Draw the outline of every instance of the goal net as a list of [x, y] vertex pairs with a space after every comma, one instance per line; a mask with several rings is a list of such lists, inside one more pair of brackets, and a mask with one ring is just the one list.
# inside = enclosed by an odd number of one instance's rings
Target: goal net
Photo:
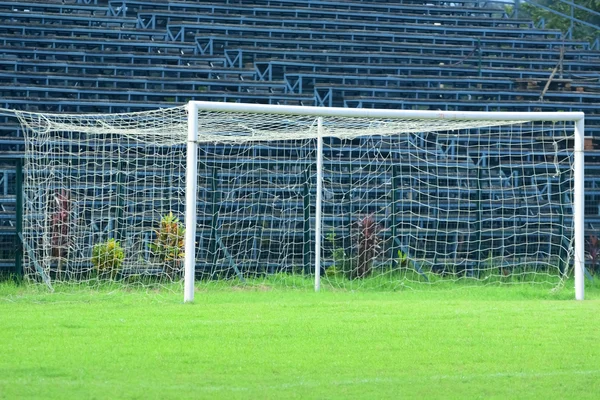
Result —
[[385, 288], [394, 289], [451, 282], [496, 283], [534, 282], [560, 286], [584, 252], [575, 249], [576, 230], [582, 230], [582, 212], [573, 207], [584, 194], [576, 184], [584, 175], [576, 170], [576, 125], [581, 116], [574, 113], [538, 114], [463, 113], [333, 109], [192, 102], [187, 106], [141, 113], [106, 115], [63, 115], [17, 112], [26, 132], [24, 245], [26, 276], [50, 285], [57, 281], [165, 284], [182, 282], [185, 268], [189, 285], [228, 282], [238, 285], [281, 285], [297, 287]]

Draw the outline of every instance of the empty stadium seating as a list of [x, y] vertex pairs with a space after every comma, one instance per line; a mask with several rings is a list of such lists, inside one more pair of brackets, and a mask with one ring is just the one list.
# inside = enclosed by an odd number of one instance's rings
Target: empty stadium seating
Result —
[[[373, 108], [512, 111], [586, 111], [586, 136], [600, 138], [600, 51], [592, 49], [589, 43], [564, 38], [560, 31], [535, 28], [531, 20], [510, 18], [503, 8], [486, 7], [485, 2], [428, 0], [251, 0], [173, 1], [151, 0], [0, 0], [0, 107], [49, 112], [123, 112], [144, 110], [184, 103], [192, 99], [216, 101]], [[599, 228], [600, 170], [592, 139], [587, 158], [590, 163], [586, 215], [590, 232]], [[23, 153], [22, 134], [15, 120], [1, 116], [0, 145], [6, 157]], [[5, 188], [0, 203], [0, 222], [10, 230], [14, 211], [14, 194]], [[11, 182], [12, 164], [6, 163], [3, 182]], [[297, 235], [305, 234], [300, 223]]]

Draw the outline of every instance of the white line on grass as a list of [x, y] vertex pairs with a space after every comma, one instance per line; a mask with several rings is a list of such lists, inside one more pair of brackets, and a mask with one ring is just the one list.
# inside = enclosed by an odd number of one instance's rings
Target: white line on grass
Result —
[[[421, 380], [468, 380], [479, 379], [508, 378], [526, 378], [547, 377], [577, 375], [600, 375], [600, 369], [595, 370], [567, 371], [539, 372], [502, 372], [486, 374], [464, 374], [423, 376]], [[384, 383], [406, 382], [406, 376], [394, 378], [369, 378], [334, 381], [302, 381], [272, 385], [260, 386], [261, 389], [267, 389], [271, 390], [286, 389], [301, 387], [341, 386]], [[248, 391], [258, 387], [228, 386], [200, 386], [199, 389], [212, 392], [229, 391], [239, 392]]]

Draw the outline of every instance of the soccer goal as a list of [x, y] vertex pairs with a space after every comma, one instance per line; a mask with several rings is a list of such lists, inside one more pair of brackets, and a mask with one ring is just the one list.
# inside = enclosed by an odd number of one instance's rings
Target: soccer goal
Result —
[[55, 281], [92, 282], [107, 280], [142, 284], [183, 282], [185, 302], [194, 299], [194, 286], [225, 281], [238, 285], [279, 285], [365, 289], [376, 287], [395, 289], [432, 285], [537, 283], [561, 286], [573, 272], [577, 299], [583, 299], [584, 243], [583, 143], [584, 125], [583, 113], [462, 112], [328, 108], [198, 102], [191, 102], [186, 106], [140, 113], [105, 115], [66, 115], [17, 112], [26, 132], [24, 245], [26, 276], [50, 285]]

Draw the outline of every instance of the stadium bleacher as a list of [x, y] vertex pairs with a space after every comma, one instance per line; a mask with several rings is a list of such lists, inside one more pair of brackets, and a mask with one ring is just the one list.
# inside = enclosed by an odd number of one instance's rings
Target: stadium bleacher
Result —
[[[586, 111], [586, 134], [591, 138], [587, 156], [589, 173], [586, 216], [590, 230], [600, 229], [600, 162], [594, 142], [600, 135], [600, 52], [585, 41], [566, 39], [560, 31], [536, 28], [531, 20], [511, 17], [505, 9], [477, 1], [407, 0], [212, 0], [207, 2], [148, 0], [0, 0], [0, 107], [45, 112], [129, 112], [165, 107], [194, 100], [373, 108], [493, 111]], [[5, 159], [23, 154], [23, 136], [16, 121], [3, 116], [0, 143]], [[0, 226], [8, 232], [14, 228], [14, 193], [5, 187], [0, 197]], [[1, 182], [14, 182], [14, 167], [9, 161], [2, 165]], [[6, 260], [15, 245], [11, 234], [3, 235], [2, 256]]]

